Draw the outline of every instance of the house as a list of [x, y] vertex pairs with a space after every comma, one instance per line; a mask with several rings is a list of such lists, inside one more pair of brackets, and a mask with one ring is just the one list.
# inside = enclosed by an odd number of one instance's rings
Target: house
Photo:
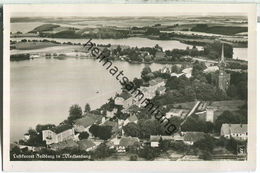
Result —
[[[149, 87], [140, 87], [140, 91], [145, 95], [145, 98], [150, 99], [152, 99], [155, 95], [155, 93], [153, 89]], [[141, 103], [140, 104], [141, 106]]]
[[123, 106], [123, 108], [127, 109], [133, 104], [133, 100], [132, 95], [127, 92], [122, 92], [120, 95], [115, 98], [115, 105], [119, 105]]
[[49, 147], [53, 150], [60, 150], [66, 148], [77, 148], [78, 146], [77, 142], [76, 142], [72, 139], [71, 139], [57, 143], [50, 144]]
[[133, 115], [129, 117], [124, 121], [124, 122], [123, 126], [127, 125], [127, 124], [132, 122], [133, 123], [137, 123], [138, 119], [136, 116], [137, 115]]
[[171, 72], [171, 71], [170, 67], [164, 66], [166, 67], [164, 67], [161, 69], [160, 70], [161, 73], [165, 73], [170, 74]]
[[185, 74], [185, 76], [188, 78], [192, 77], [192, 68], [186, 68], [181, 71]]
[[163, 79], [159, 77], [157, 78], [156, 78], [152, 80], [149, 81], [149, 87], [151, 88], [155, 88], [156, 89], [162, 86], [165, 86], [165, 82], [164, 79]]
[[36, 151], [36, 149], [37, 147], [25, 145], [23, 145], [15, 143], [11, 143], [10, 146], [11, 151], [13, 148], [17, 147], [22, 150], [25, 151]]
[[161, 136], [155, 136], [151, 135], [150, 137], [151, 147], [159, 147], [159, 141], [161, 140]]
[[55, 129], [53, 130], [43, 130], [42, 133], [42, 140], [47, 142], [45, 143], [48, 145], [55, 143], [58, 143], [66, 140], [73, 139], [74, 139], [74, 133], [75, 135], [74, 128], [71, 128], [67, 127], [70, 129], [64, 129], [62, 128], [63, 131], [60, 132], [56, 130], [56, 133], [55, 131], [54, 133]]
[[161, 95], [165, 94], [166, 88], [167, 87], [161, 86], [158, 88], [157, 88], [156, 92], [160, 95]]
[[30, 138], [30, 137], [29, 133], [25, 133], [24, 136], [25, 141], [29, 140]]
[[196, 142], [205, 138], [205, 133], [203, 132], [183, 132], [184, 136], [184, 143], [188, 145], [192, 145]]
[[122, 97], [116, 97], [114, 100], [115, 105], [119, 105], [123, 106], [124, 104], [124, 98]]
[[82, 150], [89, 151], [93, 150], [98, 146], [90, 139], [82, 139], [84, 140], [80, 140], [78, 143], [80, 149]]
[[131, 106], [130, 106], [127, 111], [127, 113], [131, 114], [132, 115], [136, 115], [139, 111], [139, 107], [135, 104]]
[[166, 118], [177, 117], [178, 117], [182, 118], [186, 116], [189, 111], [190, 110], [182, 109], [176, 109], [174, 108], [172, 109], [168, 112], [166, 114]]
[[173, 140], [176, 141], [184, 141], [184, 137], [179, 134], [180, 133], [175, 133], [173, 136]]
[[112, 127], [112, 133], [114, 133], [118, 131], [119, 129], [119, 127], [118, 122], [112, 121], [107, 121], [101, 125], [104, 126], [108, 126]]
[[90, 135], [89, 130], [90, 126], [96, 123], [98, 124], [101, 123], [102, 117], [102, 115], [93, 114], [91, 113], [87, 113], [87, 115], [82, 118], [76, 120], [74, 126], [75, 131], [78, 132], [80, 132], [87, 131]]
[[173, 141], [174, 139], [175, 141], [174, 136], [164, 135], [151, 135], [150, 138], [150, 143], [151, 147], [159, 147], [159, 144], [161, 140], [168, 140]]
[[117, 149], [117, 152], [126, 152], [126, 150], [127, 148], [135, 145], [139, 145], [140, 144], [139, 142], [139, 138], [135, 137], [122, 137], [120, 140], [119, 144], [116, 149]]
[[248, 133], [247, 124], [222, 124], [221, 131], [221, 136], [223, 136], [228, 139], [232, 137], [233, 138], [239, 140], [247, 140], [248, 136]]
[[166, 56], [166, 54], [162, 51], [157, 51], [155, 54], [154, 60], [160, 60], [165, 58]]
[[208, 122], [212, 122], [213, 123], [215, 119], [214, 114], [214, 113], [217, 109], [215, 107], [211, 106], [207, 106], [206, 111], [206, 121]]
[[114, 117], [116, 112], [117, 112], [117, 109], [115, 108], [111, 111], [107, 111], [106, 113], [106, 117], [109, 118], [113, 118]]
[[120, 140], [122, 138], [120, 138], [116, 136], [116, 137], [113, 138], [108, 142], [105, 144], [111, 149], [112, 149], [118, 146], [119, 146]]
[[180, 74], [175, 73], [171, 73], [172, 78], [174, 76], [178, 78], [186, 73], [178, 73]]

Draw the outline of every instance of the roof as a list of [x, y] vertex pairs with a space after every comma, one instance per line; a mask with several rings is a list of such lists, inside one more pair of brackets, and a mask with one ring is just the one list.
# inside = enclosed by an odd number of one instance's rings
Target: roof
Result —
[[151, 135], [150, 137], [150, 141], [153, 142], [159, 142], [161, 138], [161, 136], [157, 136]]
[[78, 144], [74, 141], [72, 140], [74, 139], [71, 139], [57, 143], [51, 144], [50, 147], [54, 149], [60, 149], [69, 148], [78, 147]]
[[164, 57], [165, 55], [165, 53], [160, 51], [157, 51], [155, 55], [155, 57]]
[[90, 114], [88, 114], [84, 117], [76, 120], [75, 123], [75, 125], [87, 127], [92, 125], [97, 122], [100, 122], [102, 119], [102, 115], [92, 114], [88, 113]]
[[67, 130], [72, 129], [72, 126], [67, 124], [64, 124], [57, 126], [52, 129], [47, 129], [50, 130], [56, 133], [57, 134], [63, 132]]
[[96, 146], [96, 145], [92, 140], [88, 139], [82, 139], [84, 140], [80, 140], [78, 143], [79, 147], [81, 150], [85, 150], [94, 146]]
[[136, 112], [139, 111], [139, 107], [136, 105], [131, 105], [128, 109], [128, 111], [132, 112]]
[[112, 132], [116, 132], [118, 129], [118, 122], [111, 121], [107, 121], [103, 123], [102, 126], [108, 126], [112, 127]]
[[230, 133], [240, 134], [247, 133], [247, 124], [222, 124], [222, 125], [221, 129], [223, 134], [225, 135], [226, 134], [232, 134]]
[[166, 140], [172, 140], [175, 138], [172, 136], [165, 136], [167, 135], [163, 136], [155, 135], [151, 135], [150, 137], [150, 141], [153, 142], [158, 142], [161, 140], [159, 139]]
[[205, 133], [203, 132], [186, 132], [184, 136], [184, 141], [190, 141], [195, 142], [205, 138]]
[[161, 78], [159, 77], [154, 79], [149, 81], [149, 85], [152, 86], [162, 82], [163, 82], [165, 81]]
[[135, 143], [139, 143], [139, 139], [136, 137], [122, 137], [120, 141], [119, 145], [122, 146], [126, 147], [134, 145]]
[[173, 140], [175, 138], [172, 136], [161, 136], [162, 140]]
[[183, 109], [175, 109], [173, 108], [172, 110], [171, 108], [169, 112], [176, 113], [182, 113], [183, 111]]
[[124, 100], [126, 100], [132, 96], [132, 95], [127, 92], [123, 92], [118, 96], [124, 98]]
[[157, 87], [157, 91], [164, 91], [166, 88], [167, 87], [161, 86], [158, 88]]
[[136, 115], [133, 115], [131, 116], [127, 119], [131, 122], [139, 121], [138, 120], [138, 119]]

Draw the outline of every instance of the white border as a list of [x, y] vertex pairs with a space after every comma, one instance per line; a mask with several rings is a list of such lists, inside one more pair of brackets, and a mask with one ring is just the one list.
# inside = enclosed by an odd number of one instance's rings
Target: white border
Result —
[[[209, 13], [243, 13], [248, 14], [248, 31], [249, 35], [248, 42], [248, 55], [249, 59], [248, 63], [249, 67], [248, 76], [248, 97], [249, 95], [248, 104], [248, 119], [249, 123], [248, 127], [249, 135], [248, 146], [250, 146], [248, 152], [248, 161], [191, 161], [187, 162], [169, 161], [141, 161], [137, 162], [121, 161], [49, 161], [9, 161], [10, 135], [10, 57], [9, 43], [10, 37], [10, 5], [4, 5], [4, 88], [3, 127], [4, 132], [3, 137], [4, 171], [88, 171], [98, 171], [105, 170], [110, 171], [114, 170], [119, 171], [137, 171], [149, 170], [158, 171], [178, 171], [196, 170], [219, 171], [225, 170], [226, 171], [251, 171], [255, 169], [256, 155], [256, 102], [256, 30], [256, 5], [252, 4], [251, 5], [247, 4], [240, 5], [236, 4], [201, 4], [155, 5], [136, 5], [130, 4], [110, 5], [106, 4], [92, 5], [81, 4], [79, 5], [69, 5], [70, 7], [74, 6], [74, 9], [82, 8], [89, 9], [102, 9], [111, 13], [116, 9], [129, 14], [137, 14], [141, 16], [146, 13], [154, 15], [163, 13], [167, 16], [185, 12], [205, 14]], [[48, 5], [41, 5], [43, 9], [48, 8]], [[17, 7], [24, 10], [25, 5]], [[63, 5], [59, 4], [59, 9], [62, 9]], [[27, 4], [28, 8], [32, 8], [34, 7]]]

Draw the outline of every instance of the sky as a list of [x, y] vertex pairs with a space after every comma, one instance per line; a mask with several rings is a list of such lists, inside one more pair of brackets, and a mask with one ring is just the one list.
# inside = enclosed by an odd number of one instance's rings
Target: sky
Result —
[[176, 5], [162, 4], [151, 4], [147, 5], [141, 4], [76, 4], [59, 4], [47, 5], [11, 5], [4, 8], [10, 9], [11, 17], [37, 17], [41, 16], [44, 17], [53, 16], [57, 17], [80, 16], [84, 17], [89, 16], [97, 16], [95, 17], [104, 16], [152, 16], [165, 16], [188, 15], [200, 15], [204, 16], [215, 15], [232, 16], [239, 15], [243, 14], [243, 10], [242, 6], [233, 4], [232, 6], [228, 5], [224, 6], [220, 4], [206, 5], [196, 4], [180, 4]]

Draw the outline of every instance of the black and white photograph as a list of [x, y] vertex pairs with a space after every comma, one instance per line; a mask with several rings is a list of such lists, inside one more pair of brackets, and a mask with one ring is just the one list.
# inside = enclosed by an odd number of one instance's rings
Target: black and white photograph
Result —
[[148, 164], [155, 161], [172, 165], [186, 163], [201, 163], [201, 166], [216, 162], [227, 167], [229, 162], [247, 168], [253, 168], [255, 156], [255, 90], [255, 26], [252, 22], [256, 17], [254, 5], [247, 5], [243, 7], [236, 5], [231, 9], [229, 4], [207, 5], [173, 5], [167, 6], [158, 4], [148, 5], [86, 5], [59, 4], [61, 5], [5, 5], [6, 14], [5, 19], [4, 80], [8, 83], [5, 87], [4, 126], [4, 151], [8, 163], [6, 167], [10, 171], [15, 164], [24, 165], [38, 161], [57, 163], [65, 167], [66, 161], [77, 161], [81, 164], [93, 163], [102, 165], [103, 161], [128, 161], [133, 165], [143, 163]]

